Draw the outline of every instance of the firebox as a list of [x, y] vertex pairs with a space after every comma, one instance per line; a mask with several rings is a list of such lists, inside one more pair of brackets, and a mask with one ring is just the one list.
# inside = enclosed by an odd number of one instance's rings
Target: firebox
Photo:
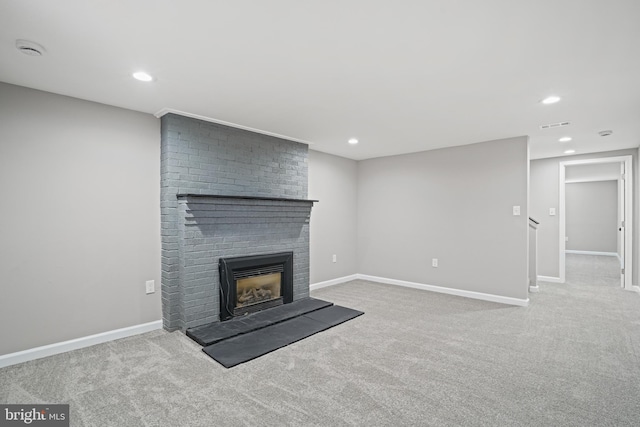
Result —
[[293, 301], [293, 252], [282, 252], [284, 253], [265, 254], [219, 259], [220, 285], [220, 320], [224, 321], [236, 316], [240, 316]]

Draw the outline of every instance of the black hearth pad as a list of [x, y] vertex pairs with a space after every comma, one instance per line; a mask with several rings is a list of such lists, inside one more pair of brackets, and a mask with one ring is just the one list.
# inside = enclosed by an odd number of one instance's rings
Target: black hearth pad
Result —
[[256, 358], [330, 328], [364, 314], [363, 312], [340, 306], [333, 305], [329, 307], [318, 310], [254, 331], [218, 342], [203, 348], [205, 353], [224, 366], [229, 368]]
[[222, 322], [216, 322], [188, 329], [185, 334], [203, 346], [210, 345], [223, 340], [259, 329], [290, 319], [333, 305], [333, 303], [309, 297], [276, 307], [271, 308], [244, 316], [238, 317]]

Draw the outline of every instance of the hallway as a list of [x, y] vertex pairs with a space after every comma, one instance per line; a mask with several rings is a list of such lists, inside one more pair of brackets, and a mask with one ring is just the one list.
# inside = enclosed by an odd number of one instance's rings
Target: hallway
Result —
[[570, 254], [566, 254], [566, 284], [574, 284], [580, 286], [603, 286], [620, 288], [620, 261], [615, 257], [609, 256]]

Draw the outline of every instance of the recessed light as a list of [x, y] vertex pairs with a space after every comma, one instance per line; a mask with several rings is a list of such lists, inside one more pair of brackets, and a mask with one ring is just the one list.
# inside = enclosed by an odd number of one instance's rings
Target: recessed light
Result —
[[569, 149], [571, 150], [568, 150], [564, 151], [564, 154], [571, 154], [575, 153], [575, 150]]
[[348, 141], [348, 143], [354, 145], [358, 143], [359, 142], [358, 139], [354, 138], [350, 138]]
[[551, 95], [543, 99], [541, 102], [542, 103], [546, 105], [553, 104], [558, 102], [562, 99], [560, 97], [555, 95]]
[[562, 137], [557, 141], [562, 142], [568, 142], [572, 140], [572, 138], [567, 136], [563, 137]]
[[138, 80], [141, 81], [145, 82], [149, 82], [153, 80], [153, 77], [147, 73], [143, 71], [139, 71], [134, 73], [133, 72], [133, 77]]

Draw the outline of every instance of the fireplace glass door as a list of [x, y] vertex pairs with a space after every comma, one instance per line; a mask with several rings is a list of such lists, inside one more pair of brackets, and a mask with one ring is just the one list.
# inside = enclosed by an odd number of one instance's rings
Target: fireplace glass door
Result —
[[254, 267], [232, 272], [235, 283], [233, 291], [235, 295], [235, 304], [233, 308], [233, 316], [238, 316], [261, 310], [283, 304], [283, 281], [284, 265], [281, 263], [275, 265]]
[[236, 293], [237, 295], [236, 308], [245, 307], [250, 305], [281, 298], [281, 292], [282, 272], [274, 273], [261, 275], [238, 279], [236, 283]]
[[220, 276], [220, 320], [226, 320], [236, 316], [240, 316], [280, 305], [289, 303], [293, 301], [293, 252], [281, 252], [283, 253], [266, 254], [229, 258], [220, 258], [219, 262]]

